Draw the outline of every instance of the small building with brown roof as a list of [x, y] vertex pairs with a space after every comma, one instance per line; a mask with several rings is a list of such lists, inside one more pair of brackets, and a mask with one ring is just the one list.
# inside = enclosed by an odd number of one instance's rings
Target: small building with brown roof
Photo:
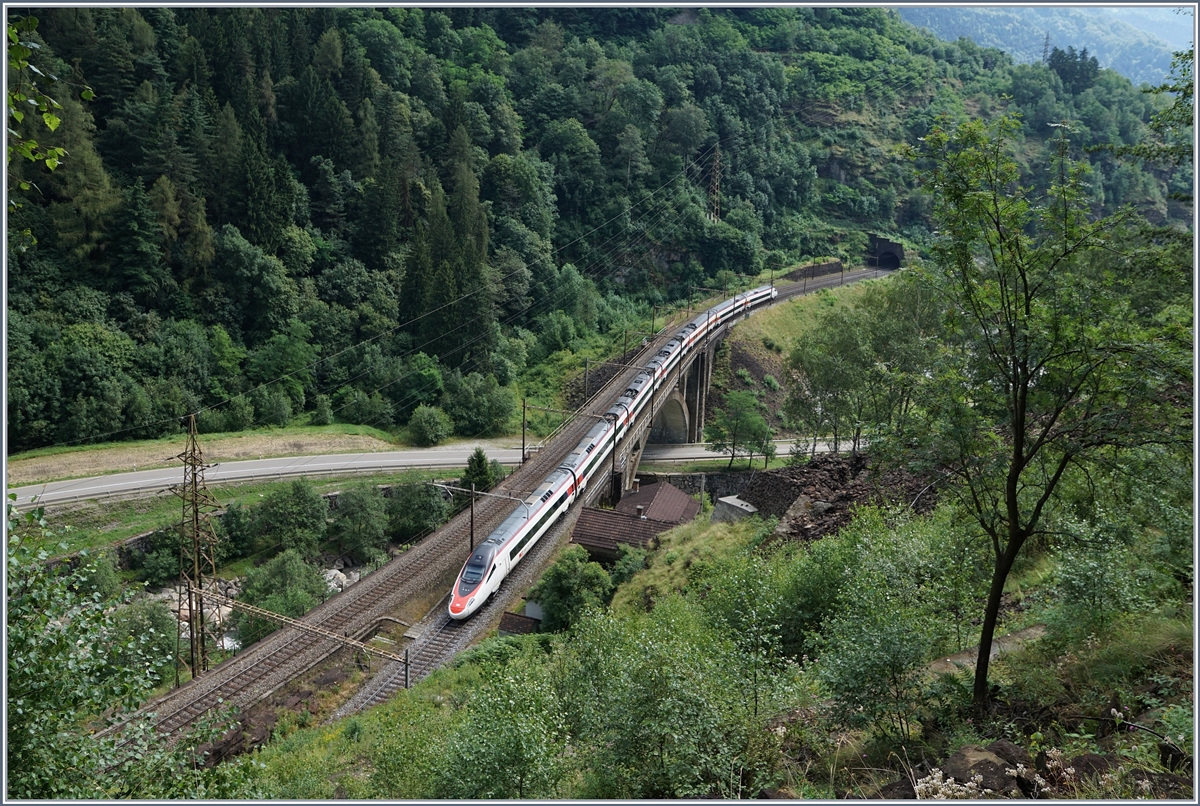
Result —
[[571, 541], [584, 547], [595, 560], [614, 561], [620, 557], [619, 545], [624, 544], [646, 549], [656, 536], [694, 518], [701, 509], [700, 503], [672, 485], [664, 482], [642, 486], [638, 489], [625, 494], [614, 511], [587, 507], [582, 511], [572, 533]]
[[540, 619], [508, 612], [502, 614], [498, 630], [500, 635], [522, 635], [536, 633], [540, 623]]
[[[634, 479], [635, 489], [625, 493], [615, 507], [616, 511], [631, 515], [643, 515], [648, 519], [666, 522], [675, 525], [692, 520], [700, 511], [701, 503], [670, 483], [663, 482], [641, 485]], [[638, 507], [643, 507], [642, 511], [638, 512]]]

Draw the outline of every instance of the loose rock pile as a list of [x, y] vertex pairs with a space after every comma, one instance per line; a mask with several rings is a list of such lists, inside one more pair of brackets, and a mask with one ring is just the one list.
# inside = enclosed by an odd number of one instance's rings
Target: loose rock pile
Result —
[[859, 505], [889, 503], [915, 504], [914, 510], [920, 513], [931, 511], [936, 501], [929, 481], [902, 470], [891, 470], [881, 473], [871, 467], [865, 454], [852, 455], [820, 455], [804, 465], [758, 473], [739, 497], [758, 508], [760, 516], [781, 518], [776, 534], [785, 539], [812, 540], [835, 532], [851, 520], [853, 508]]
[[1059, 751], [1041, 752], [1035, 759], [1023, 748], [1004, 739], [990, 743], [986, 748], [975, 745], [964, 746], [938, 766], [930, 769], [913, 768], [911, 774], [881, 788], [873, 797], [881, 799], [913, 799], [1010, 798], [1043, 799], [1074, 797], [1079, 788], [1097, 784], [1111, 786], [1124, 777], [1140, 797], [1175, 798], [1191, 798], [1194, 781], [1181, 775], [1126, 768], [1122, 759], [1111, 756], [1088, 753], [1067, 760]]

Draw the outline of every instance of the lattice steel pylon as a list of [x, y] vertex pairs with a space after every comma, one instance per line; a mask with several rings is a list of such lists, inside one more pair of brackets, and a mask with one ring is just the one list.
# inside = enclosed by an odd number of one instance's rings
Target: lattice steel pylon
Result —
[[[209, 646], [220, 647], [223, 633], [219, 607], [205, 606], [205, 594], [216, 581], [215, 545], [218, 541], [208, 516], [220, 506], [207, 490], [204, 480], [204, 470], [212, 465], [205, 465], [197, 438], [195, 414], [188, 416], [188, 439], [185, 451], [177, 456], [184, 464], [184, 482], [171, 491], [181, 497], [183, 503], [180, 536], [180, 572], [178, 610], [181, 618], [187, 613], [189, 641], [188, 664], [193, 679], [209, 669]], [[176, 685], [179, 686], [179, 669], [184, 657], [181, 630], [177, 640]]]

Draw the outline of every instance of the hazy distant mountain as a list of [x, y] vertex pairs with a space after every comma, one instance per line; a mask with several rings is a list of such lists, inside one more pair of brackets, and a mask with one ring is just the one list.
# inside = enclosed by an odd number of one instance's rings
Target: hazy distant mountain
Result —
[[[1191, 16], [1175, 15], [1167, 9], [1145, 8], [1128, 9], [1035, 7], [1021, 8], [904, 7], [898, 9], [901, 18], [919, 27], [928, 29], [941, 39], [950, 40], [966, 37], [983, 46], [999, 48], [1011, 54], [1016, 62], [1039, 62], [1050, 48], [1086, 50], [1097, 58], [1101, 67], [1112, 68], [1136, 82], [1160, 83], [1168, 76], [1173, 51], [1187, 48], [1175, 43], [1190, 40]], [[1167, 41], [1132, 24], [1133, 19], [1169, 34], [1174, 29], [1173, 39]]]
[[1124, 8], [1104, 8], [1104, 12], [1128, 24], [1163, 40], [1174, 50], [1180, 51], [1190, 49], [1193, 43], [1193, 32], [1191, 14], [1178, 14], [1174, 8], [1147, 7], [1128, 7]]

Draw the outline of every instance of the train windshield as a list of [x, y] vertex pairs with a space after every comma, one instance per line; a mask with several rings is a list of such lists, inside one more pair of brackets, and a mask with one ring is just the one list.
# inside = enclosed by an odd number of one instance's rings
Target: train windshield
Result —
[[480, 547], [470, 556], [462, 574], [462, 582], [464, 586], [473, 586], [481, 581], [493, 557], [494, 551], [488, 548]]

